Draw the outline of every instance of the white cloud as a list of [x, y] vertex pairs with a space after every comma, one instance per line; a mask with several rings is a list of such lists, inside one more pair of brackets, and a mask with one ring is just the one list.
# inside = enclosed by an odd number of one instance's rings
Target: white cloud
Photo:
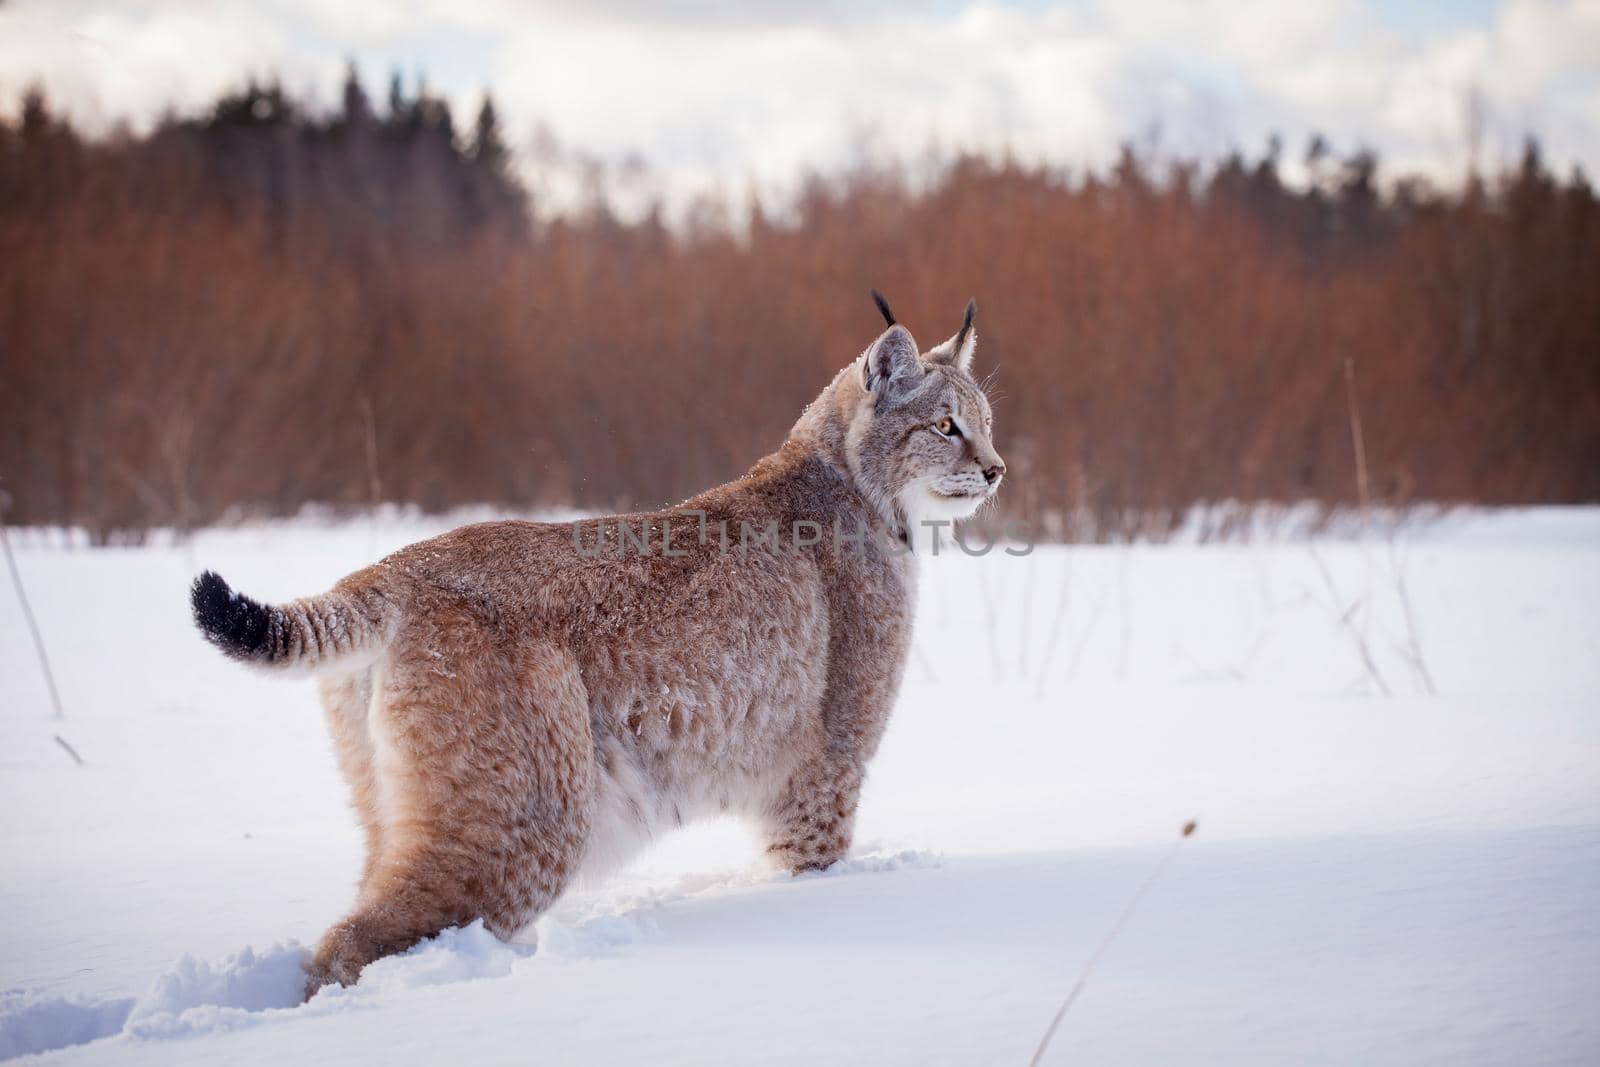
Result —
[[1157, 134], [1164, 149], [1212, 154], [1234, 147], [1256, 150], [1276, 131], [1296, 150], [1315, 131], [1344, 147], [1371, 145], [1392, 165], [1424, 169], [1445, 180], [1462, 172], [1468, 149], [1466, 99], [1475, 90], [1487, 104], [1487, 150], [1508, 157], [1526, 132], [1538, 134], [1557, 166], [1600, 161], [1600, 0], [1510, 0], [1478, 21], [1441, 14], [1426, 31], [1395, 25], [1364, 0], [1247, 1], [1082, 0], [1035, 8], [980, 1], [931, 11], [887, 5], [742, 5], [706, 0], [669, 9], [616, 0], [586, 9], [509, 0], [417, 0], [413, 3], [222, 0], [213, 4], [36, 0], [0, 6], [0, 107], [12, 107], [24, 86], [38, 80], [74, 116], [101, 127], [121, 117], [147, 124], [165, 106], [196, 110], [247, 75], [278, 71], [290, 87], [332, 102], [346, 57], [355, 56], [376, 93], [388, 68], [422, 72], [464, 113], [492, 86], [516, 143], [528, 144], [541, 123], [568, 149], [611, 162], [642, 155], [674, 194], [784, 182], [804, 168], [831, 169], [862, 151], [915, 158], [931, 144], [996, 151], [1076, 165], [1108, 161], [1121, 141]]

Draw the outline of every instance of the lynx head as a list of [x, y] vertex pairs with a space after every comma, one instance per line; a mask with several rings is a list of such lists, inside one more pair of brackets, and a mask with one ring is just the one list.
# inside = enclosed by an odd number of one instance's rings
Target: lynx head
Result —
[[846, 398], [843, 456], [860, 490], [920, 541], [927, 536], [920, 528], [925, 520], [956, 520], [970, 516], [997, 493], [1006, 468], [991, 442], [992, 418], [989, 400], [969, 371], [976, 348], [975, 301], [969, 301], [960, 330], [943, 343], [922, 354], [908, 329], [896, 322], [884, 299], [874, 291], [873, 296], [889, 325], [852, 367], [857, 387]]

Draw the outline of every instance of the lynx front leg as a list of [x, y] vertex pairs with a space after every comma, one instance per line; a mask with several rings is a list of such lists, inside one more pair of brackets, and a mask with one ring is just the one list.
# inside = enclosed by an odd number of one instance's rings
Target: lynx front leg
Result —
[[796, 873], [827, 868], [846, 854], [852, 839], [854, 819], [864, 775], [863, 769], [852, 761], [825, 759], [799, 769], [767, 814], [770, 841], [767, 851], [778, 864]]

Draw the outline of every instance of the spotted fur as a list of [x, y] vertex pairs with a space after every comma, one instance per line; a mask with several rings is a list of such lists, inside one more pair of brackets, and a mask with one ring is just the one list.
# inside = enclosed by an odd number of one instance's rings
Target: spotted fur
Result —
[[[506, 521], [471, 525], [404, 549], [338, 582], [331, 592], [276, 608], [242, 597], [208, 571], [192, 591], [196, 624], [227, 655], [270, 669], [297, 667], [317, 673], [335, 751], [366, 835], [367, 855], [355, 906], [322, 940], [308, 969], [307, 996], [328, 982], [352, 983], [366, 964], [455, 925], [481, 918], [501, 938], [520, 931], [578, 877], [603, 875], [661, 832], [706, 815], [732, 812], [756, 821], [774, 861], [794, 871], [827, 867], [846, 853], [865, 771], [884, 731], [906, 661], [915, 593], [915, 521], [968, 515], [996, 492], [1004, 468], [990, 441], [990, 406], [969, 371], [976, 340], [969, 317], [960, 333], [923, 356], [903, 325], [892, 325], [806, 409], [781, 448], [740, 477], [672, 510], [623, 517], [653, 550], [584, 552], [569, 525]], [[704, 511], [705, 529], [815, 525], [829, 534], [802, 549], [729, 548], [678, 512]], [[671, 521], [673, 554], [661, 551]]]

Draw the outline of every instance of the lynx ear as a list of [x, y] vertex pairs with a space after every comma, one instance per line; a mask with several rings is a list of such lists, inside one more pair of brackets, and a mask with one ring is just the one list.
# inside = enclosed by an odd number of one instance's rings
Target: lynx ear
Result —
[[910, 333], [904, 326], [894, 325], [884, 332], [863, 354], [863, 384], [867, 391], [876, 397], [879, 407], [899, 397], [925, 373], [921, 365], [916, 344]]
[[925, 357], [930, 362], [954, 366], [964, 371], [969, 370], [975, 352], [976, 340], [974, 321], [976, 310], [976, 302], [974, 297], [967, 304], [962, 325], [956, 335], [928, 352]]

